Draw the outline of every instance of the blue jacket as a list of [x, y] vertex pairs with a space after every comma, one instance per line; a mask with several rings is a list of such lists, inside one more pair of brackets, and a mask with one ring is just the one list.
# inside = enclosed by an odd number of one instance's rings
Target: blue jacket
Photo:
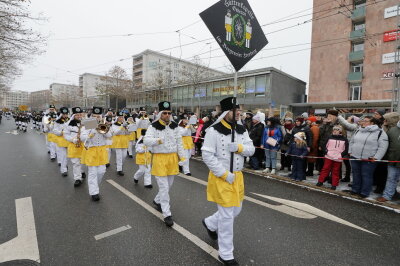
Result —
[[[270, 128], [266, 127], [264, 130], [262, 138], [262, 142], [261, 142], [264, 147], [264, 148], [274, 150], [279, 150], [280, 146], [281, 141], [282, 143], [283, 136], [280, 127]], [[272, 146], [268, 144], [266, 142], [269, 137], [269, 131], [272, 131], [273, 129], [274, 133], [271, 137], [277, 141], [277, 142], [276, 146]]]
[[[289, 145], [289, 149], [287, 150], [287, 154], [291, 155], [302, 156], [307, 156], [308, 152], [307, 147], [306, 145], [300, 148], [297, 147], [295, 142], [293, 142]], [[300, 159], [302, 158], [296, 157], [292, 157], [292, 159]]]

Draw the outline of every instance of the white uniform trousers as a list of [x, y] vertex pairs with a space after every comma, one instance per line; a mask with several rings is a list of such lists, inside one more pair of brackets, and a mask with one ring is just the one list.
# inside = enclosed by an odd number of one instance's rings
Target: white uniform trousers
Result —
[[58, 162], [61, 164], [60, 169], [61, 173], [67, 172], [67, 148], [65, 147], [60, 147], [57, 145], [56, 144], [57, 158]]
[[144, 176], [144, 186], [151, 185], [151, 165], [139, 165], [139, 168], [136, 173], [135, 173], [133, 178], [136, 180], [140, 180], [138, 179], [142, 176]]
[[172, 186], [174, 180], [174, 176], [170, 176], [160, 177], [156, 176], [155, 179], [156, 177], [157, 184], [159, 188], [159, 191], [154, 200], [156, 203], [161, 204], [162, 212], [164, 217], [172, 216], [171, 215], [170, 206], [170, 202], [169, 191]]
[[83, 171], [82, 166], [80, 160], [80, 158], [71, 158], [71, 164], [72, 162], [73, 170], [74, 180], [82, 180], [82, 173]]
[[27, 123], [26, 122], [22, 122], [22, 128], [23, 130], [27, 129]]
[[115, 149], [116, 155], [116, 161], [117, 167], [117, 171], [123, 171], [123, 162], [126, 156], [127, 150], [128, 149]]
[[52, 159], [54, 158], [55, 160], [56, 156], [56, 152], [57, 144], [53, 142], [48, 142], [49, 144], [50, 158]]
[[187, 149], [183, 150], [185, 151], [185, 159], [188, 159], [186, 160], [185, 160], [182, 166], [183, 173], [186, 174], [190, 173], [190, 166], [189, 168], [191, 154], [191, 150]]
[[129, 156], [133, 155], [133, 146], [135, 142], [133, 141], [129, 141], [128, 150], [128, 155], [131, 155]]
[[217, 231], [218, 235], [219, 256], [224, 260], [230, 260], [234, 259], [233, 254], [234, 247], [233, 244], [233, 230], [234, 220], [236, 216], [238, 216], [241, 211], [242, 207], [242, 202], [240, 207], [223, 207], [218, 204], [218, 211], [211, 216], [208, 217], [204, 220], [209, 230], [213, 231]]
[[51, 149], [50, 146], [51, 144], [50, 143], [47, 139], [47, 137], [45, 137], [46, 147], [48, 152], [49, 150], [49, 153]]
[[104, 165], [100, 165], [102, 166], [88, 166], [88, 181], [89, 195], [95, 195], [99, 194], [99, 186], [106, 171], [106, 166]]
[[106, 149], [108, 153], [108, 159], [110, 163], [111, 157], [111, 148], [108, 148]]

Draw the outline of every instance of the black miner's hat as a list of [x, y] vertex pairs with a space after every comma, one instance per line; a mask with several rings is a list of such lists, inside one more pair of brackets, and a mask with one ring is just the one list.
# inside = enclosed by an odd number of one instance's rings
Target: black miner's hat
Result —
[[61, 107], [60, 109], [60, 113], [63, 114], [69, 114], [69, 111], [67, 107]]
[[159, 112], [164, 111], [171, 111], [171, 106], [170, 102], [166, 101], [162, 101], [164, 102], [161, 102], [158, 104]]
[[103, 112], [103, 108], [101, 107], [93, 107], [92, 111], [93, 109], [92, 113], [97, 115], [101, 115]]
[[72, 108], [72, 113], [75, 114], [82, 113], [83, 112], [81, 108], [79, 107], [76, 107]]
[[240, 108], [235, 97], [229, 97], [227, 98], [226, 98], [221, 101], [220, 100], [220, 104], [222, 112], [233, 110], [234, 108], [238, 109]]

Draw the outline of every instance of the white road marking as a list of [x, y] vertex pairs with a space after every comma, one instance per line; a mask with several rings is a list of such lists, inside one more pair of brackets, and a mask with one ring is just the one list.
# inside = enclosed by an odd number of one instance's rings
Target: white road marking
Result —
[[[245, 200], [249, 201], [262, 206], [275, 210], [294, 217], [304, 219], [313, 219], [318, 217], [316, 216], [311, 214], [294, 208], [289, 207], [285, 205], [274, 205], [246, 196], [245, 195]], [[178, 176], [188, 180], [191, 181], [198, 183], [202, 185], [207, 186], [207, 182], [204, 181], [198, 178], [196, 178], [192, 176], [187, 176], [183, 174], [178, 174]]]
[[[368, 233], [379, 236], [377, 234], [358, 226], [344, 220], [307, 204], [274, 197], [264, 195], [251, 192], [253, 194], [282, 204], [284, 205], [272, 205], [256, 199], [246, 196], [245, 195], [245, 200], [249, 201], [268, 208], [299, 218], [306, 219], [312, 219], [320, 217], [342, 224]], [[187, 176], [183, 174], [178, 174], [178, 176], [183, 178], [206, 186], [208, 183], [192, 176]]]
[[37, 239], [34, 217], [32, 202], [31, 197], [27, 197], [29, 198], [24, 198], [15, 200], [16, 208], [17, 228], [18, 236], [14, 238], [7, 242], [0, 245], [0, 263], [16, 260], [31, 260], [40, 263], [40, 258]]
[[[190, 232], [181, 226], [174, 222], [172, 228], [185, 237], [197, 246], [217, 260], [218, 260], [218, 251]], [[126, 189], [117, 183], [113, 180], [108, 180], [106, 181], [116, 188], [121, 192], [133, 200], [140, 205], [149, 212], [164, 222], [164, 216], [154, 208], [142, 200]]]
[[93, 237], [97, 240], [98, 240], [114, 235], [130, 229], [131, 229], [131, 227], [130, 225], [126, 225], [109, 231], [95, 236]]

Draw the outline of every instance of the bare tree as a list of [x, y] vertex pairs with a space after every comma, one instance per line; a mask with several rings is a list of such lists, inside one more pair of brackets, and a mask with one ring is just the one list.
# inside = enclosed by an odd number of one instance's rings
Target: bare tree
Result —
[[163, 100], [170, 100], [171, 94], [168, 89], [171, 87], [171, 72], [170, 61], [167, 67], [161, 66], [163, 65], [158, 66], [157, 70], [153, 75], [150, 81], [147, 85], [147, 87], [151, 89], [155, 89], [155, 93], [152, 94], [152, 101], [155, 102], [159, 102]]
[[102, 95], [115, 96], [116, 98], [116, 109], [118, 109], [118, 100], [123, 99], [128, 100], [129, 98], [128, 94], [132, 91], [132, 81], [128, 77], [126, 71], [122, 68], [118, 66], [114, 66], [105, 74], [105, 80], [102, 84], [98, 84], [96, 87], [97, 92]]
[[32, 16], [28, 10], [30, 0], [0, 0], [0, 84], [10, 84], [14, 78], [21, 74], [20, 65], [28, 62], [35, 55], [42, 53], [46, 38], [39, 33], [34, 31], [31, 27], [26, 24], [31, 23], [38, 23], [44, 21], [44, 18], [40, 16], [36, 17]]

